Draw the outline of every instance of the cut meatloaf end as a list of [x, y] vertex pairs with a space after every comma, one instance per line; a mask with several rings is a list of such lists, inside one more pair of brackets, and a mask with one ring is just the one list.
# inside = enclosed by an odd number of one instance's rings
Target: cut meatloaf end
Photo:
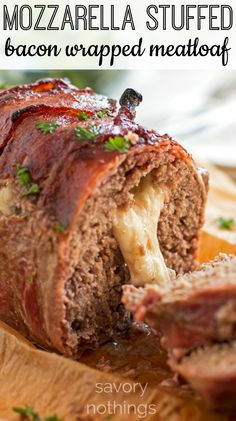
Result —
[[170, 362], [171, 367], [175, 371], [191, 385], [193, 389], [199, 393], [205, 401], [209, 407], [215, 410], [220, 411], [232, 410], [236, 408], [235, 396], [236, 394], [236, 342], [232, 340], [232, 342], [220, 344], [214, 344], [194, 350], [190, 355], [186, 356], [179, 362], [172, 360]]
[[202, 266], [194, 272], [178, 276], [171, 286], [148, 286], [144, 289], [138, 290], [131, 286], [125, 286], [123, 301], [128, 309], [135, 313], [136, 320], [140, 322], [144, 320], [152, 327], [162, 332], [163, 338], [163, 345], [176, 359], [195, 347], [216, 341], [222, 341], [229, 340], [236, 337], [236, 256], [221, 254], [218, 258]]
[[78, 358], [84, 349], [94, 347], [110, 338], [117, 327], [123, 326], [126, 315], [121, 301], [122, 285], [127, 283], [168, 282], [169, 276], [168, 268], [179, 272], [192, 270], [196, 267], [199, 232], [203, 222], [207, 187], [205, 177], [196, 167], [190, 155], [178, 144], [167, 135], [162, 136], [135, 123], [135, 107], [142, 99], [136, 92], [129, 90], [122, 96], [120, 109], [116, 110], [113, 101], [97, 95], [90, 89], [80, 90], [60, 81], [48, 81], [29, 86], [11, 89], [0, 94], [0, 106], [5, 112], [0, 114], [1, 126], [5, 131], [1, 142], [0, 169], [0, 232], [2, 245], [0, 252], [0, 318], [43, 347], [56, 350], [69, 357]]

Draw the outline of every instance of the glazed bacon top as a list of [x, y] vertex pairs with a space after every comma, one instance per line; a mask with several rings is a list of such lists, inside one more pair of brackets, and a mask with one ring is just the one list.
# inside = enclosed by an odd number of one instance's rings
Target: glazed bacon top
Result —
[[86, 111], [93, 114], [102, 110], [105, 109], [112, 115], [115, 111], [116, 107], [115, 101], [108, 99], [103, 96], [95, 94], [92, 89], [88, 88], [84, 89], [79, 89], [72, 85], [69, 81], [60, 79], [45, 79], [30, 85], [17, 86], [7, 90], [2, 90], [0, 93], [0, 107], [1, 111], [0, 120], [0, 148], [4, 143], [5, 139], [9, 132], [12, 126], [12, 116], [14, 121], [23, 114], [27, 107], [42, 105], [55, 108], [57, 107]]
[[[163, 151], [171, 148], [172, 152], [184, 159], [191, 159], [185, 150], [181, 147], [168, 136], [160, 136], [154, 131], [145, 129], [134, 122], [135, 108], [142, 99], [134, 90], [127, 90], [129, 95], [123, 95], [120, 102], [121, 106], [117, 112], [115, 101], [96, 94], [89, 88], [81, 90], [64, 80], [50, 80], [46, 79], [31, 85], [16, 87], [0, 92], [0, 105], [1, 109], [0, 122], [0, 175], [1, 179], [16, 178], [16, 169], [19, 165], [28, 169], [33, 181], [39, 186], [40, 194], [35, 197], [38, 206], [48, 210], [59, 223], [68, 225], [78, 205], [78, 198], [81, 205], [98, 180], [102, 178], [104, 174], [115, 170], [125, 158], [125, 152], [139, 148], [142, 154], [142, 148], [148, 145], [152, 148], [158, 145]], [[125, 143], [122, 148], [107, 145], [111, 139], [125, 139]]]

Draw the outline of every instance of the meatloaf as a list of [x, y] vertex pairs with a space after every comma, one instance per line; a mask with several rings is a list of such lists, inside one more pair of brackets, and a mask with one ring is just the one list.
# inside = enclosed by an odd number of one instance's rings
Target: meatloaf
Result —
[[184, 275], [180, 275], [173, 281], [172, 285], [163, 287], [154, 285], [138, 290], [134, 287], [129, 285], [124, 287], [125, 293], [123, 299], [127, 306], [127, 308], [135, 313], [137, 322], [144, 320], [155, 329], [161, 331], [163, 338], [162, 343], [169, 352], [176, 357], [182, 355], [199, 346], [209, 344], [215, 341], [225, 341], [236, 338], [236, 256], [222, 254], [212, 261], [201, 266], [198, 270]]
[[139, 288], [129, 285], [123, 287], [124, 291], [123, 301], [129, 311], [134, 312], [137, 321], [146, 321], [155, 329], [160, 331], [163, 336], [162, 343], [168, 352], [169, 357], [168, 362], [171, 368], [190, 384], [204, 399], [209, 407], [218, 410], [230, 410], [236, 408], [235, 396], [236, 390], [236, 262], [236, 256], [220, 254], [220, 256], [191, 273], [180, 275], [173, 281], [172, 285], [162, 286], [152, 285], [145, 288]]
[[126, 319], [124, 308], [121, 302], [122, 285], [132, 282], [137, 285], [156, 282], [162, 284], [169, 283], [173, 270], [178, 273], [194, 270], [197, 260], [199, 230], [203, 224], [207, 185], [207, 174], [198, 170], [190, 155], [170, 137], [142, 127], [135, 122], [135, 109], [141, 101], [141, 95], [131, 89], [126, 90], [120, 100], [120, 108], [116, 107], [116, 102], [96, 94], [89, 88], [80, 90], [65, 80], [42, 80], [32, 85], [15, 87], [0, 92], [0, 232], [2, 246], [0, 250], [0, 318], [21, 332], [42, 347], [55, 350], [73, 358], [78, 358], [84, 349], [95, 347], [112, 336], [115, 329], [123, 326]]

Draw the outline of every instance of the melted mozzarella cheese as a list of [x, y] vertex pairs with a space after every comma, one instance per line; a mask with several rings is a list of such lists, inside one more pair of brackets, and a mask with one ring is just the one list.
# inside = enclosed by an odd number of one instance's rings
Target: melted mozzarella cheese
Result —
[[131, 282], [135, 285], [154, 284], [164, 284], [168, 283], [170, 278], [168, 269], [165, 264], [159, 245], [157, 234], [157, 227], [161, 210], [164, 204], [164, 192], [160, 189], [154, 186], [149, 176], [142, 179], [138, 187], [133, 191], [134, 199], [132, 205], [127, 208], [123, 207], [117, 208], [114, 221], [113, 229], [115, 237], [118, 243], [125, 261], [128, 265], [131, 277]]

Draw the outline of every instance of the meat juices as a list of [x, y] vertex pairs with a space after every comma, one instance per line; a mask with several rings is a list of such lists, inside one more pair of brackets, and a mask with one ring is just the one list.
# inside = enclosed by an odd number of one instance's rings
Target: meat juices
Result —
[[[115, 329], [123, 327], [127, 321], [127, 315], [121, 302], [122, 285], [130, 282], [130, 273], [122, 253], [118, 238], [114, 233], [115, 219], [118, 210], [129, 209], [135, 202], [135, 192], [143, 179], [150, 180], [151, 187], [164, 193], [160, 214], [156, 216], [156, 229], [160, 251], [167, 268], [180, 272], [193, 270], [196, 266], [199, 232], [203, 223], [207, 185], [206, 176], [199, 172], [190, 155], [179, 145], [167, 135], [161, 136], [153, 130], [146, 130], [135, 122], [135, 108], [142, 98], [131, 90], [122, 96], [119, 110], [114, 101], [96, 94], [89, 88], [80, 90], [63, 80], [45, 80], [31, 85], [12, 88], [0, 93], [0, 150], [0, 195], [2, 199], [0, 214], [0, 233], [3, 246], [0, 251], [1, 272], [0, 277], [0, 318], [43, 347], [56, 350], [69, 357], [78, 358], [85, 348], [93, 348], [112, 337]], [[116, 136], [126, 140], [127, 150], [109, 149], [106, 143], [113, 142]], [[139, 244], [145, 253], [147, 244]]]

